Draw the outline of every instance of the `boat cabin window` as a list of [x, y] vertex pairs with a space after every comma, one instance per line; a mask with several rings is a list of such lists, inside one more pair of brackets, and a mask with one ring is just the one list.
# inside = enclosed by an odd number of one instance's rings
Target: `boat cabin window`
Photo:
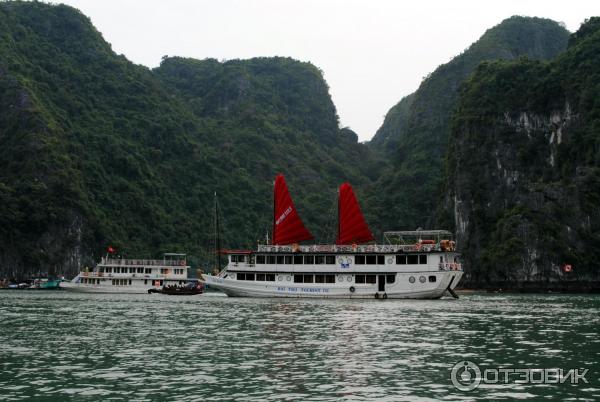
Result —
[[291, 265], [292, 263], [293, 265], [293, 256], [289, 255], [285, 255], [287, 256], [284, 256], [285, 264]]
[[432, 276], [429, 276], [428, 280], [430, 281], [428, 282], [436, 282], [436, 276], [434, 275], [430, 275]]
[[254, 281], [255, 279], [255, 274], [253, 273], [237, 273], [237, 280], [241, 280]]
[[325, 262], [325, 256], [321, 255], [317, 255], [316, 257], [315, 255], [315, 264], [317, 265], [324, 264]]
[[265, 264], [266, 260], [265, 256], [263, 255], [257, 255], [256, 258], [256, 263], [259, 264]]
[[366, 257], [366, 261], [367, 265], [375, 265], [377, 261], [376, 260], [376, 256], [374, 255], [367, 255]]
[[105, 270], [106, 273], [111, 273], [112, 271], [112, 267], [106, 267]]
[[257, 273], [256, 276], [256, 280], [259, 281], [265, 281], [265, 274], [263, 273]]
[[303, 275], [294, 275], [294, 283], [303, 283]]
[[120, 267], [115, 267], [114, 269], [114, 273], [120, 273]]
[[129, 273], [135, 273], [136, 272], [136, 268], [130, 268], [129, 271]]
[[356, 255], [355, 258], [355, 264], [360, 265], [364, 265], [365, 263], [365, 256], [363, 255]]
[[276, 258], [276, 263], [279, 264], [284, 264], [284, 256], [282, 255], [277, 255]]
[[294, 264], [299, 265], [303, 264], [303, 256], [301, 255], [295, 255], [293, 258], [293, 260]]
[[274, 264], [276, 263], [276, 259], [274, 255], [268, 255], [267, 258], [267, 264]]
[[406, 255], [396, 255], [396, 264], [401, 265], [405, 265], [407, 260], [406, 257]]
[[326, 283], [335, 283], [335, 275], [331, 274], [329, 274], [325, 276]]
[[313, 265], [314, 263], [314, 256], [310, 255], [308, 255], [304, 257], [304, 264]]
[[151, 274], [152, 270], [151, 268], [145, 268], [145, 274]]
[[394, 274], [390, 274], [386, 275], [386, 282], [389, 284], [395, 283], [395, 279], [396, 275]]
[[231, 262], [238, 263], [242, 263], [246, 262], [246, 256], [244, 255], [232, 255], [230, 256]]
[[385, 256], [383, 255], [377, 255], [377, 264], [380, 265], [385, 265]]
[[318, 275], [315, 275], [315, 283], [325, 283], [325, 275], [320, 274], [316, 274]]
[[355, 275], [355, 283], [358, 284], [364, 284], [365, 282], [365, 275], [359, 274], [357, 275]]
[[331, 255], [329, 255], [325, 257], [326, 259], [326, 264], [331, 265], [335, 265], [335, 256]]
[[407, 258], [407, 262], [409, 265], [414, 264], [418, 264], [418, 255], [408, 255]]
[[313, 275], [303, 275], [303, 283], [312, 283], [314, 282], [314, 278]]
[[273, 273], [269, 273], [265, 274], [265, 280], [268, 281], [274, 282], [275, 280], [275, 274]]
[[144, 270], [143, 268], [137, 268], [137, 273], [142, 274]]
[[427, 256], [426, 254], [423, 254], [419, 255], [419, 264], [427, 264]]

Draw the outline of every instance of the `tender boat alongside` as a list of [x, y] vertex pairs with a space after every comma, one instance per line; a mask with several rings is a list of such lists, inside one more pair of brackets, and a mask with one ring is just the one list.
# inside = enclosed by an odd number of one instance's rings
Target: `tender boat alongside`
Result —
[[198, 282], [194, 279], [188, 279], [188, 271], [190, 267], [187, 263], [185, 254], [166, 253], [162, 260], [132, 259], [115, 258], [107, 254], [91, 272], [85, 271], [80, 272], [72, 281], [61, 283], [61, 288], [71, 291], [103, 293], [132, 293], [147, 294], [152, 289], [161, 290], [165, 287], [186, 285], [191, 282]]
[[282, 175], [278, 175], [275, 183], [273, 235], [273, 244], [259, 245], [256, 250], [227, 250], [228, 264], [218, 275], [202, 275], [202, 280], [212, 288], [219, 289], [229, 296], [248, 297], [370, 298], [404, 298], [433, 299], [440, 298], [448, 293], [455, 297], [453, 290], [461, 279], [463, 272], [451, 233], [443, 230], [386, 232], [384, 236], [386, 245], [360, 244], [373, 241], [373, 237], [364, 219], [352, 188], [346, 183], [340, 186], [338, 202], [338, 233], [335, 244], [325, 245], [298, 245], [300, 241], [308, 240], [313, 237], [305, 227], [297, 213]]

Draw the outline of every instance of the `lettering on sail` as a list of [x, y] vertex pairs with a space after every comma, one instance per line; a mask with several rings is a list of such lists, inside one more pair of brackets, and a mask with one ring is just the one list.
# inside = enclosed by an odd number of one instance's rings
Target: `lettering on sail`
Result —
[[291, 206], [287, 208], [276, 221], [276, 225], [278, 225], [292, 212], [292, 208]]

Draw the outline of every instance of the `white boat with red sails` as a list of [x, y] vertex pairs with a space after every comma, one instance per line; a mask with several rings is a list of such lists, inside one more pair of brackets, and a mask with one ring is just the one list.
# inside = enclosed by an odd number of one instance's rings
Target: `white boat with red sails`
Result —
[[217, 275], [202, 275], [202, 280], [212, 288], [216, 288], [233, 297], [382, 298], [404, 298], [433, 299], [440, 298], [447, 294], [457, 297], [453, 290], [461, 279], [463, 273], [451, 232], [441, 230], [394, 231], [384, 233], [384, 244], [373, 244], [374, 238], [364, 218], [351, 186], [347, 183], [341, 184], [338, 194], [338, 231], [335, 244], [323, 244], [303, 245], [299, 243], [314, 239], [299, 217], [282, 174], [275, 179], [273, 232], [271, 244], [259, 244], [256, 250], [227, 250], [228, 260], [227, 266]]

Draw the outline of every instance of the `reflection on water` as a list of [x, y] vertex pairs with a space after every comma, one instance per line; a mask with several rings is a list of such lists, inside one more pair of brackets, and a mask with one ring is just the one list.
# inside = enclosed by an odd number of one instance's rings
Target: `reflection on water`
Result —
[[[79, 399], [150, 400], [233, 400], [326, 400], [357, 399], [386, 400], [566, 399], [592, 400], [600, 398], [599, 372], [600, 352], [600, 297], [588, 295], [467, 295], [458, 300], [414, 301], [372, 301], [280, 299], [240, 299], [209, 295], [177, 298], [161, 295], [95, 295], [37, 291], [2, 291], [0, 295], [0, 366], [0, 400], [38, 398], [57, 400], [75, 396]], [[450, 370], [455, 363], [465, 358], [486, 367], [541, 368], [590, 368], [589, 384], [571, 385], [514, 384], [483, 385], [470, 393], [454, 390], [450, 378]]]

